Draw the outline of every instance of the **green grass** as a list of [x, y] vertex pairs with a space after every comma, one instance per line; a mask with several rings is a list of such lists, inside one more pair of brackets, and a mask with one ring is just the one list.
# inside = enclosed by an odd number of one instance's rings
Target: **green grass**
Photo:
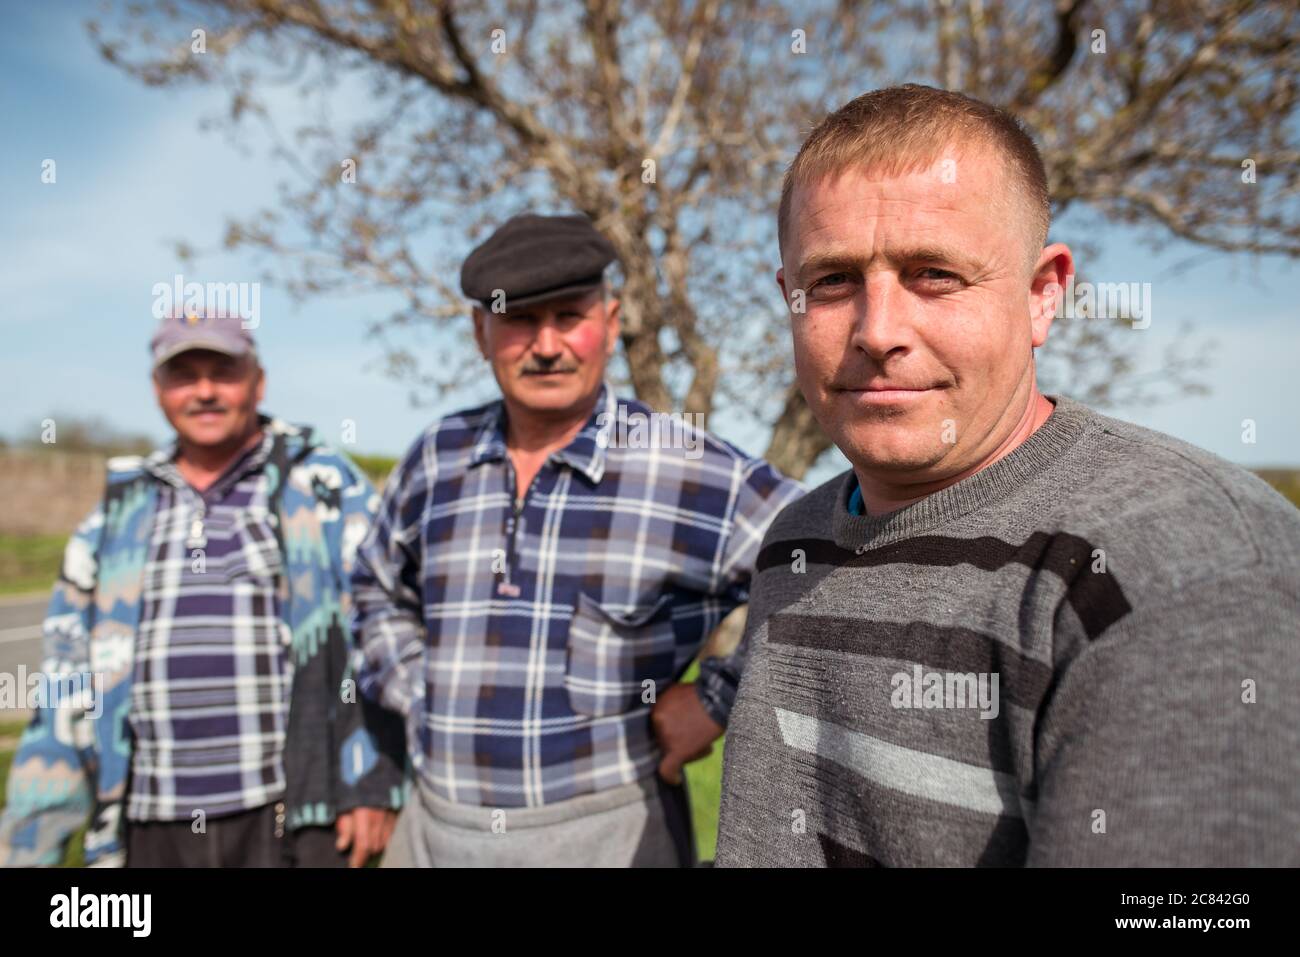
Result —
[[0, 595], [42, 591], [51, 587], [58, 575], [67, 535], [19, 535], [0, 534]]
[[[712, 861], [715, 854], [718, 818], [721, 793], [722, 758], [724, 737], [715, 742], [709, 755], [685, 766], [686, 782], [698, 857], [700, 861]], [[694, 682], [698, 674], [698, 661], [693, 663], [683, 677], [683, 682]]]
[[1256, 474], [1267, 482], [1294, 504], [1300, 507], [1300, 470], [1282, 469], [1256, 469]]
[[349, 454], [349, 456], [367, 475], [377, 486], [382, 484], [397, 462], [396, 458], [378, 455]]
[[21, 723], [8, 721], [0, 722], [0, 807], [4, 805], [5, 786], [9, 769], [12, 763], [14, 753], [23, 728]]
[[0, 721], [0, 807], [4, 806], [7, 779], [19, 738], [24, 727], [22, 723], [10, 721]]
[[721, 793], [722, 759], [725, 737], [714, 743], [711, 754], [686, 766], [686, 776], [698, 857], [700, 861], [712, 861], [715, 855], [718, 821]]

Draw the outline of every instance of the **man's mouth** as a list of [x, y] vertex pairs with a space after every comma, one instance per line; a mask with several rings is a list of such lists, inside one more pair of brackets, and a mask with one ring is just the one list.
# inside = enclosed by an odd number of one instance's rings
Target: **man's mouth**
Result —
[[915, 400], [934, 390], [933, 386], [917, 386], [887, 383], [873, 383], [859, 387], [845, 387], [839, 390], [850, 396], [856, 401], [876, 405], [907, 402]]

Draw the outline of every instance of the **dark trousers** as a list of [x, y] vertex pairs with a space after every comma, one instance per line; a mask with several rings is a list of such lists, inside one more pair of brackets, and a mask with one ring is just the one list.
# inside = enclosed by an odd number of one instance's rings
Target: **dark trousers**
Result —
[[681, 867], [695, 867], [697, 863], [697, 851], [695, 847], [693, 825], [687, 789], [685, 783], [678, 785], [672, 785], [665, 782], [656, 773], [655, 778], [667, 826], [677, 850]]
[[126, 822], [126, 867], [346, 867], [349, 853], [334, 850], [336, 835], [333, 827], [307, 827], [291, 832], [284, 827], [284, 805], [276, 802], [253, 810], [205, 820], [203, 833], [195, 833], [191, 821], [163, 822]]

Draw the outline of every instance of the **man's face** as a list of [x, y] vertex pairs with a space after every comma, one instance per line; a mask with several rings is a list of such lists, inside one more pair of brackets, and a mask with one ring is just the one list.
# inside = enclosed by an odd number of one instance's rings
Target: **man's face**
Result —
[[161, 366], [154, 374], [154, 385], [159, 404], [169, 422], [181, 438], [197, 446], [215, 447], [243, 443], [256, 430], [257, 408], [264, 395], [265, 380], [259, 365], [249, 356], [237, 358], [209, 350], [191, 350], [178, 355]]
[[[1051, 318], [1051, 282], [1064, 284], [1064, 269], [1072, 268], [1067, 248], [1053, 245], [1028, 262], [1029, 225], [998, 158], [973, 148], [955, 156], [956, 164], [890, 177], [856, 169], [796, 190], [778, 280], [790, 306], [797, 378], [813, 414], [855, 467], [884, 481], [928, 481], [946, 478], [981, 463], [1013, 430], [1034, 391], [1032, 348], [1045, 343]], [[806, 295], [806, 312], [799, 314], [797, 289]], [[941, 172], [956, 171], [956, 182], [945, 182]]]
[[481, 352], [489, 362], [506, 401], [538, 413], [571, 413], [590, 403], [599, 390], [607, 362], [617, 345], [619, 329], [618, 302], [611, 299], [607, 309], [600, 289], [578, 296], [546, 301], [497, 314], [476, 307], [474, 311], [475, 337]]

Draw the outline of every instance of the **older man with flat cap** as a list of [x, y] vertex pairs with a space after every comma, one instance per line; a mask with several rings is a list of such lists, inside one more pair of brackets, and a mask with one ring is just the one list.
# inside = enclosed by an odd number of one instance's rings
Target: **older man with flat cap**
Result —
[[325, 445], [312, 430], [258, 413], [267, 382], [251, 336], [238, 317], [183, 315], [163, 319], [151, 342], [154, 387], [161, 410], [177, 434], [174, 444], [149, 456], [110, 459], [104, 498], [70, 539], [46, 620], [43, 671], [57, 691], [43, 698], [14, 758], [0, 830], [0, 866], [58, 864], [73, 833], [89, 820], [84, 843], [87, 864], [139, 867], [359, 866], [384, 847], [401, 800], [403, 752], [400, 721], [347, 691], [349, 584], [352, 558], [378, 502], [368, 480], [347, 457]]
[[603, 271], [616, 257], [611, 245], [584, 217], [523, 215], [510, 220], [465, 260], [460, 281], [473, 306], [474, 337], [502, 392], [500, 400], [442, 417], [420, 436], [389, 479], [376, 523], [360, 549], [353, 580], [362, 690], [404, 717], [416, 788], [394, 836], [385, 866], [689, 866], [695, 858], [681, 768], [706, 752], [725, 727], [744, 652], [704, 660], [695, 685], [677, 683], [721, 618], [745, 601], [759, 543], [770, 520], [803, 490], [764, 462], [686, 424], [667, 442], [623, 426], [654, 420], [648, 406], [615, 396], [603, 375], [619, 337], [619, 303], [610, 296]]

